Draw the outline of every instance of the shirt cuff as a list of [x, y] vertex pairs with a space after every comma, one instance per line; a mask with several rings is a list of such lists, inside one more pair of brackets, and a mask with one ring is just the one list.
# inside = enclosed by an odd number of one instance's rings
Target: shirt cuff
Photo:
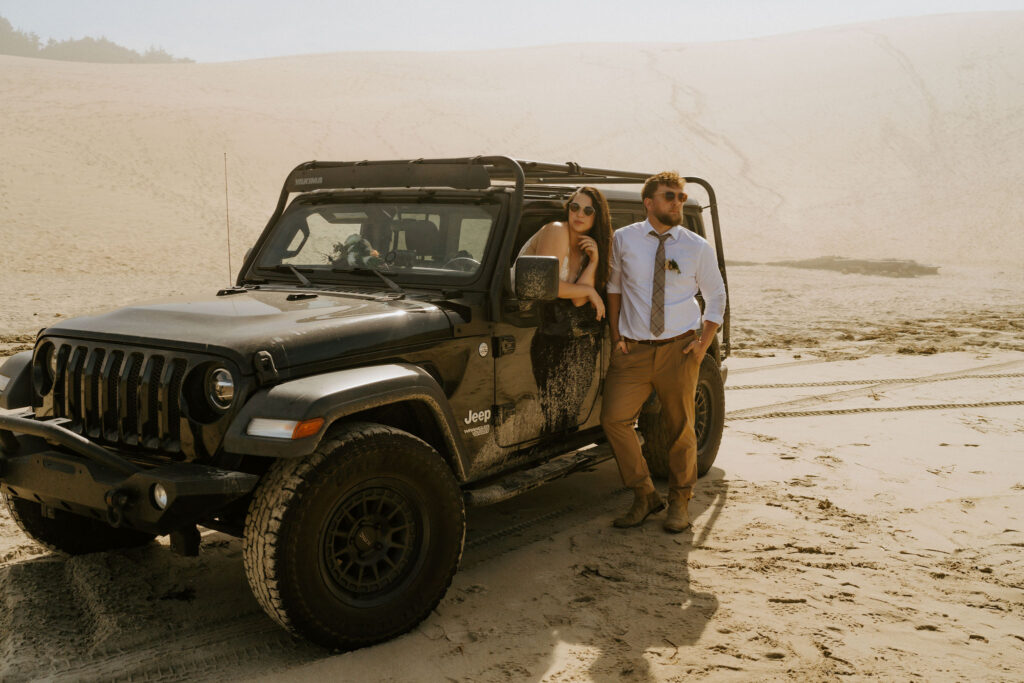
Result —
[[720, 326], [724, 323], [724, 316], [712, 314], [703, 316], [703, 320], [708, 322], [712, 322]]
[[720, 326], [724, 323], [725, 300], [725, 296], [719, 297], [709, 298], [705, 300], [705, 309], [702, 318], [706, 321], [715, 323]]

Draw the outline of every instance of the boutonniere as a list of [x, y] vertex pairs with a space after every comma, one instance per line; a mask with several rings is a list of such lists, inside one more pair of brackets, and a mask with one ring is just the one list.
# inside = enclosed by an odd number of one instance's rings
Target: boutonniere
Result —
[[673, 259], [671, 259], [666, 262], [665, 268], [668, 272], [668, 270], [675, 271], [677, 274], [681, 272], [678, 263]]

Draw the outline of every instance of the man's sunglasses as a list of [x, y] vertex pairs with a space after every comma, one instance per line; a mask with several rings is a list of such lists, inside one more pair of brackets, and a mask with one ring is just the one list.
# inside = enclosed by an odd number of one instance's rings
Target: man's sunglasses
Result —
[[595, 210], [593, 206], [587, 206], [583, 207], [577, 202], [571, 202], [568, 206], [570, 212], [574, 213], [578, 213], [582, 209], [583, 214], [588, 217], [595, 214]]
[[684, 192], [680, 191], [679, 192], [673, 191], [667, 191], [659, 193], [655, 193], [655, 196], [659, 195], [663, 195], [666, 201], [670, 202], [674, 201], [678, 198], [680, 202], [685, 203], [688, 195]]

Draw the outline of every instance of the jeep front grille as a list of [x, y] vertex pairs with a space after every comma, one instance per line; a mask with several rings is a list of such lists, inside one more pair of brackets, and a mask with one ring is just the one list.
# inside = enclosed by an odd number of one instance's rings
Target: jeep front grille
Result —
[[55, 341], [56, 370], [49, 396], [43, 396], [43, 407], [55, 417], [67, 418], [70, 422], [67, 427], [91, 439], [119, 445], [157, 449], [172, 453], [181, 452], [182, 386], [190, 362], [187, 358], [140, 349], [112, 349], [81, 343]]

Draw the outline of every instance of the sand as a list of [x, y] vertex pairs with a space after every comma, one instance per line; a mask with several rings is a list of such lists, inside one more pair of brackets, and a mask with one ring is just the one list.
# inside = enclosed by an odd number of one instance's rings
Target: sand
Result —
[[[3, 679], [103, 680], [130, 676], [174, 680], [675, 680], [826, 679], [837, 678], [1015, 680], [1024, 662], [1024, 458], [1024, 352], [987, 350], [909, 356], [900, 354], [828, 361], [805, 350], [732, 360], [726, 429], [718, 462], [696, 489], [693, 531], [671, 537], [653, 519], [640, 529], [617, 531], [609, 523], [630, 501], [611, 462], [492, 507], [471, 509], [463, 566], [435, 613], [411, 633], [383, 645], [335, 655], [291, 639], [263, 614], [249, 592], [242, 569], [240, 540], [207, 531], [199, 558], [177, 558], [164, 546], [71, 558], [45, 553], [0, 517], [0, 624]], [[901, 410], [909, 406], [986, 403], [1016, 400], [1017, 406]], [[780, 411], [831, 415], [758, 417]]]
[[629, 502], [611, 462], [493, 507], [472, 509], [463, 566], [437, 611], [411, 634], [346, 655], [329, 653], [284, 635], [259, 609], [245, 582], [239, 541], [209, 530], [198, 559], [173, 556], [166, 545], [69, 559], [45, 552], [0, 513], [0, 680], [214, 679], [483, 680], [1019, 679], [1024, 662], [1024, 298], [1021, 127], [1024, 12], [911, 18], [719, 45], [572, 46], [473, 53], [338, 54], [210, 65], [111, 66], [0, 57], [0, 235], [6, 248], [0, 271], [0, 356], [30, 347], [36, 331], [55, 320], [157, 297], [206, 295], [229, 281], [224, 223], [223, 153], [228, 152], [233, 264], [264, 225], [288, 169], [308, 158], [390, 158], [487, 153], [638, 169], [669, 167], [711, 179], [718, 191], [727, 257], [757, 263], [835, 255], [857, 258], [908, 258], [939, 267], [939, 274], [906, 279], [760, 265], [730, 266], [733, 356], [729, 361], [726, 429], [716, 467], [698, 484], [693, 532], [669, 537], [653, 519], [641, 529], [618, 532], [609, 523]]

